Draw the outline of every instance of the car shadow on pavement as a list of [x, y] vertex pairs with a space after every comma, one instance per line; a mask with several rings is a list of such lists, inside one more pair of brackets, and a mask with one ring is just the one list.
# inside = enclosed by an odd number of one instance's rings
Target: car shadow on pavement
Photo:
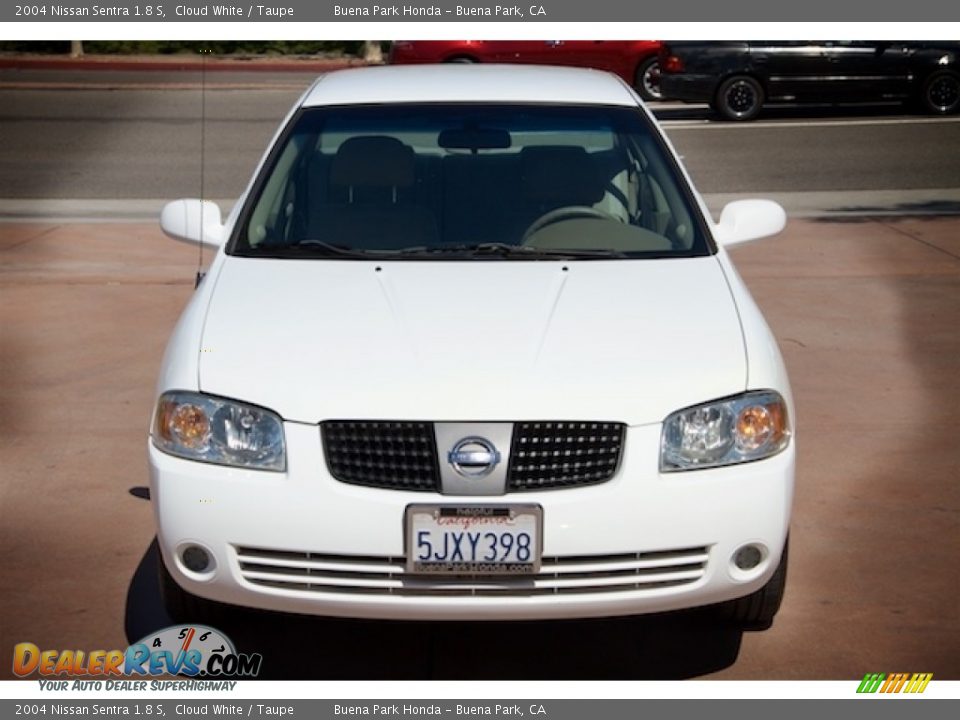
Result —
[[944, 199], [919, 202], [903, 202], [895, 204], [843, 206], [835, 208], [835, 212], [850, 213], [846, 216], [833, 216], [814, 218], [813, 221], [823, 224], [831, 224], [854, 223], [859, 224], [876, 222], [878, 218], [905, 219], [919, 220], [924, 218], [960, 215], [960, 202], [953, 200]]
[[[741, 631], [712, 621], [707, 611], [688, 611], [640, 617], [570, 621], [517, 622], [390, 622], [323, 618], [235, 609], [215, 625], [232, 640], [240, 653], [261, 653], [264, 657], [260, 679], [359, 680], [580, 680], [681, 679], [718, 671], [734, 663], [740, 650]], [[128, 589], [124, 627], [128, 641], [133, 644], [153, 632], [173, 624], [162, 605], [157, 578], [159, 552], [155, 539], [140, 561]]]

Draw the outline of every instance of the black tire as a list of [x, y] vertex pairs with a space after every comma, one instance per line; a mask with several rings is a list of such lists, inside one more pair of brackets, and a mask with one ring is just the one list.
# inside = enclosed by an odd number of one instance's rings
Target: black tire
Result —
[[186, 591], [178, 585], [166, 566], [162, 557], [158, 557], [158, 578], [161, 599], [168, 614], [175, 623], [196, 623], [201, 622], [216, 627], [218, 622], [227, 618], [233, 608], [229, 606], [196, 596]]
[[475, 59], [468, 56], [456, 56], [444, 60], [444, 63], [457, 64], [474, 64], [477, 62]]
[[641, 62], [636, 69], [635, 75], [634, 86], [641, 98], [646, 101], [656, 101], [664, 99], [661, 89], [660, 82], [660, 71], [658, 59], [655, 55]]
[[721, 616], [729, 622], [738, 625], [742, 630], [756, 631], [769, 629], [781, 605], [784, 593], [787, 573], [789, 538], [784, 546], [779, 565], [770, 580], [763, 587], [751, 594], [719, 605]]
[[932, 73], [923, 83], [920, 100], [925, 111], [932, 114], [945, 115], [957, 112], [960, 107], [960, 74], [949, 70], [943, 70]]
[[755, 78], [744, 75], [738, 75], [729, 78], [722, 83], [717, 92], [714, 103], [719, 114], [727, 120], [744, 121], [752, 120], [759, 114], [765, 99], [765, 94], [762, 86]]

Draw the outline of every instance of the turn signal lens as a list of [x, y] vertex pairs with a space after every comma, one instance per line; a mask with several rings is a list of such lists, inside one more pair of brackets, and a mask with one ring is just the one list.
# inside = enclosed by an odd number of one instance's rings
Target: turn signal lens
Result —
[[210, 422], [203, 409], [195, 405], [186, 404], [174, 407], [170, 413], [169, 425], [167, 429], [171, 437], [186, 447], [197, 449], [201, 448], [208, 442], [210, 434]]
[[748, 451], [755, 450], [767, 442], [776, 430], [772, 413], [763, 405], [754, 405], [743, 409], [738, 416], [736, 428], [736, 441], [739, 448]]

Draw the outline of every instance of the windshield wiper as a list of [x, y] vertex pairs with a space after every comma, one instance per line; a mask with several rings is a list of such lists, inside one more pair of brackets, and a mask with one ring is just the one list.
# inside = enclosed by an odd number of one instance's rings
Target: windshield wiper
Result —
[[452, 258], [464, 258], [487, 257], [509, 259], [595, 259], [626, 258], [626, 254], [617, 250], [599, 249], [594, 250], [574, 249], [542, 248], [496, 242], [431, 246], [414, 246], [395, 250], [355, 248], [314, 239], [306, 239], [290, 245], [262, 246], [253, 251], [257, 256], [279, 258], [328, 257], [333, 256], [358, 259], [414, 259], [418, 257], [429, 257], [444, 256]]
[[446, 255], [466, 257], [478, 257], [489, 256], [516, 259], [529, 259], [548, 258], [552, 259], [577, 258], [594, 259], [627, 258], [626, 254], [620, 251], [605, 249], [576, 249], [544, 248], [495, 242], [472, 244], [459, 244], [435, 246], [420, 246], [404, 248], [395, 252], [399, 256], [434, 255]]
[[256, 248], [256, 254], [262, 256], [283, 258], [284, 257], [328, 257], [332, 255], [348, 258], [366, 258], [372, 255], [380, 255], [380, 251], [371, 251], [334, 244], [314, 239], [306, 239], [290, 245], [263, 246]]

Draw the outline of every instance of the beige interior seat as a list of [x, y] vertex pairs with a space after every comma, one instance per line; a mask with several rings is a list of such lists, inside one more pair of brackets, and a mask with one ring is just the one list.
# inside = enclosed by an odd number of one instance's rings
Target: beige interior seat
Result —
[[413, 149], [394, 138], [383, 136], [362, 136], [348, 139], [341, 145], [329, 165], [328, 200], [316, 215], [316, 227], [311, 229], [311, 235], [326, 242], [362, 249], [382, 249], [387, 250], [436, 243], [438, 233], [435, 216], [429, 209], [417, 203], [411, 191], [415, 184], [415, 155]]

